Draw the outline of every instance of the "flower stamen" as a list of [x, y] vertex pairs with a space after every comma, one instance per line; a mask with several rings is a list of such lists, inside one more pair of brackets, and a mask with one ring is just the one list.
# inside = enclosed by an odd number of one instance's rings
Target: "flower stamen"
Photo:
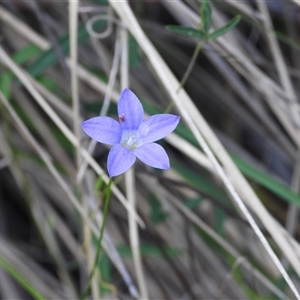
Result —
[[129, 131], [130, 132], [123, 132], [123, 135], [121, 141], [121, 145], [127, 148], [132, 151], [134, 151], [139, 145], [139, 138], [138, 133]]

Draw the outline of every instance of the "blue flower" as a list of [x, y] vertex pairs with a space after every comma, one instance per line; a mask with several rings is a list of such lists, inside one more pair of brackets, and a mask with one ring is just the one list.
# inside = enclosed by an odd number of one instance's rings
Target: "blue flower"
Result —
[[160, 114], [152, 116], [144, 120], [144, 111], [140, 102], [134, 93], [128, 89], [124, 89], [119, 99], [118, 108], [119, 122], [107, 116], [95, 117], [83, 122], [81, 125], [86, 134], [100, 143], [108, 144], [113, 146], [108, 155], [108, 159], [107, 163], [108, 173], [110, 177], [117, 176], [125, 172], [134, 164], [136, 157], [146, 164], [152, 167], [162, 169], [170, 169], [170, 164], [168, 156], [162, 147], [154, 142], [164, 137], [173, 131], [179, 123], [180, 117], [169, 114]]

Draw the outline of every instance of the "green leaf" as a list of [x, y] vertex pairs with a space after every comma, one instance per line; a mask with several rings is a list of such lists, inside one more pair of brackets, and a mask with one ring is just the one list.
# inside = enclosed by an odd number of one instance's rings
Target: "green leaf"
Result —
[[5, 72], [0, 78], [0, 89], [4, 96], [8, 99], [12, 98], [11, 97], [11, 83], [14, 77], [12, 73], [10, 72]]
[[57, 90], [58, 88], [57, 82], [49, 77], [45, 76], [41, 76], [38, 78], [38, 82], [42, 85], [48, 89], [48, 90], [53, 92]]
[[224, 35], [232, 29], [238, 24], [241, 19], [241, 17], [239, 14], [232, 19], [224, 26], [215, 30], [215, 31], [208, 36], [208, 39], [215, 39], [219, 37]]
[[99, 194], [102, 189], [103, 186], [105, 182], [104, 181], [102, 176], [98, 176], [98, 178], [95, 184], [95, 190], [96, 194]]
[[2, 257], [0, 257], [0, 266], [9, 273], [12, 277], [35, 299], [40, 300], [44, 300], [46, 299], [43, 295], [39, 293], [37, 289], [33, 286], [31, 284], [23, 275], [19, 273], [17, 269], [16, 269], [6, 260]]
[[[15, 53], [14, 54], [12, 58], [14, 62], [15, 62], [20, 65], [25, 63], [30, 59], [31, 59], [41, 52], [41, 51], [37, 46], [30, 44], [29, 45], [21, 49]], [[11, 99], [11, 83], [12, 81], [15, 77], [10, 71], [3, 73], [0, 78], [0, 89], [7, 99]]]
[[173, 25], [168, 25], [170, 26], [166, 26], [166, 29], [173, 32], [183, 35], [195, 37], [201, 40], [204, 40], [205, 38], [205, 33], [202, 31], [201, 30], [190, 27], [181, 26]]
[[17, 52], [13, 55], [13, 60], [18, 64], [23, 64], [29, 60], [30, 59], [34, 57], [38, 54], [41, 53], [41, 49], [36, 46], [32, 44], [29, 45], [23, 48]]
[[200, 14], [201, 14], [201, 20], [200, 29], [202, 29], [206, 36], [208, 34], [211, 27], [212, 19], [212, 13], [210, 5], [208, 0], [203, 0], [202, 2]]

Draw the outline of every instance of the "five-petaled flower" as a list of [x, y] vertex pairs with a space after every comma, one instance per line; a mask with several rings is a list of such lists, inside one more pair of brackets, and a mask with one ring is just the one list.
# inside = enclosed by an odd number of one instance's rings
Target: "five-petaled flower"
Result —
[[88, 120], [82, 123], [82, 129], [92, 138], [101, 143], [113, 145], [108, 155], [107, 167], [109, 176], [111, 177], [119, 175], [127, 171], [134, 163], [137, 157], [143, 162], [149, 166], [161, 169], [170, 169], [170, 164], [168, 156], [163, 148], [154, 142], [164, 137], [173, 131], [179, 122], [180, 117], [169, 114], [160, 114], [154, 115], [144, 120], [144, 111], [140, 102], [134, 93], [128, 89], [124, 89], [119, 99], [118, 108], [119, 122], [107, 116], [95, 117]]

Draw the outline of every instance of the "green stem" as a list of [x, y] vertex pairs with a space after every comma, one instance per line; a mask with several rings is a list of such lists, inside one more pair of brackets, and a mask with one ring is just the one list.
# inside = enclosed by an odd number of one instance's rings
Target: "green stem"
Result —
[[88, 280], [88, 284], [87, 287], [81, 297], [80, 300], [85, 300], [90, 290], [91, 282], [98, 264], [101, 250], [102, 240], [103, 239], [105, 226], [108, 213], [109, 204], [110, 200], [111, 187], [112, 183], [112, 179], [110, 177], [106, 190], [106, 194], [104, 206], [103, 217], [102, 225], [100, 231], [100, 236], [98, 241], [96, 253], [94, 262], [93, 267]]
[[194, 66], [199, 53], [202, 47], [202, 44], [200, 40], [197, 44], [193, 54], [192, 58], [184, 75], [176, 92], [178, 93], [182, 87], [183, 87], [191, 72]]
[[[176, 92], [177, 94], [186, 82], [195, 64], [197, 58], [202, 47], [202, 45], [201, 41], [199, 41], [196, 46], [195, 51], [194, 49], [193, 55], [189, 64], [186, 71], [185, 71], [184, 75]], [[174, 101], [171, 101], [166, 109], [164, 113], [169, 113], [171, 110], [174, 104]]]

